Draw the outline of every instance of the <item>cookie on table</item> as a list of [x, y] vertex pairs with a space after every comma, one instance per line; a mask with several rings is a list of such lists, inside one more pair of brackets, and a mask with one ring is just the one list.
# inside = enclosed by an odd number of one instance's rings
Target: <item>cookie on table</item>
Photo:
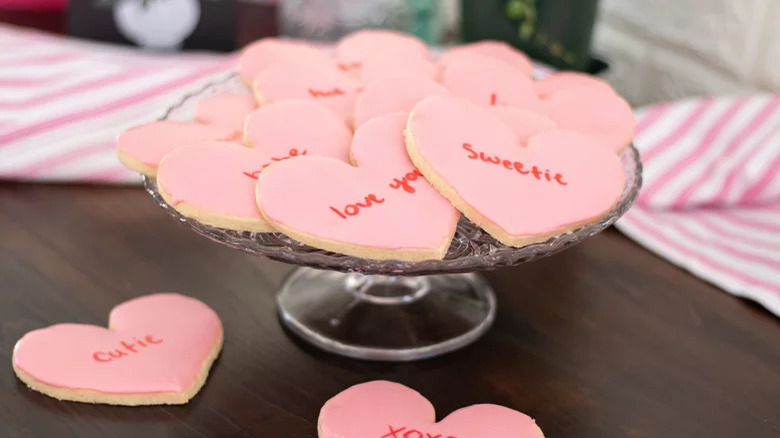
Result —
[[410, 58], [430, 59], [431, 55], [428, 46], [420, 39], [411, 35], [395, 31], [380, 29], [368, 29], [351, 33], [338, 41], [335, 48], [335, 56], [342, 71], [359, 76], [363, 62], [378, 55], [387, 56], [402, 56]]
[[439, 59], [439, 63], [445, 67], [452, 62], [465, 56], [476, 55], [497, 60], [505, 63], [520, 71], [525, 77], [530, 77], [533, 70], [533, 65], [529, 57], [521, 51], [516, 49], [504, 41], [486, 40], [477, 42], [461, 45], [453, 48], [444, 53]]
[[543, 433], [534, 420], [521, 412], [500, 405], [488, 404], [476, 404], [456, 410], [437, 423], [434, 406], [417, 391], [397, 383], [385, 381], [372, 381], [350, 387], [327, 401], [322, 407], [317, 424], [319, 438], [364, 438], [368, 437], [389, 438], [544, 438]]
[[519, 247], [538, 242], [569, 232], [606, 215], [620, 199], [625, 182], [625, 177], [620, 159], [615, 153], [581, 133], [554, 128], [531, 136], [524, 143], [512, 128], [491, 112], [465, 99], [450, 97], [430, 97], [416, 106], [409, 117], [406, 133], [407, 150], [414, 164], [434, 187], [467, 217], [505, 245]]
[[292, 61], [305, 61], [313, 63], [319, 62], [328, 64], [332, 63], [330, 56], [324, 51], [304, 41], [290, 39], [264, 38], [246, 46], [242, 51], [238, 63], [238, 73], [245, 84], [251, 85], [257, 75], [274, 64]]
[[250, 147], [209, 142], [182, 147], [166, 155], [158, 168], [157, 181], [160, 194], [166, 202], [183, 215], [209, 225], [227, 229], [258, 232], [270, 232], [275, 230], [260, 214], [255, 199], [255, 185], [262, 171], [272, 163], [300, 156], [326, 156], [348, 162], [352, 133], [336, 114], [324, 107], [310, 102], [292, 100], [267, 105], [250, 114], [246, 121], [246, 142]]
[[221, 350], [223, 339], [222, 324], [217, 314], [201, 301], [178, 294], [167, 293], [150, 295], [130, 300], [115, 307], [109, 315], [109, 328], [80, 324], [58, 324], [26, 333], [15, 345], [12, 359], [14, 372], [31, 389], [60, 400], [121, 405], [141, 405], [184, 404], [194, 397], [205, 383], [212, 365]]
[[354, 125], [359, 126], [371, 119], [380, 116], [400, 112], [408, 113], [420, 101], [431, 96], [441, 96], [450, 95], [449, 90], [433, 80], [420, 77], [408, 76], [390, 76], [375, 81], [366, 86], [356, 99], [354, 111]]
[[257, 202], [263, 216], [279, 231], [301, 242], [317, 248], [368, 259], [416, 261], [444, 258], [456, 229], [459, 216], [458, 211], [431, 186], [414, 167], [405, 151], [403, 133], [407, 115], [402, 113], [374, 118], [357, 129], [352, 146], [352, 156], [355, 167], [334, 159], [308, 156], [296, 158], [273, 164], [260, 174], [257, 187]]

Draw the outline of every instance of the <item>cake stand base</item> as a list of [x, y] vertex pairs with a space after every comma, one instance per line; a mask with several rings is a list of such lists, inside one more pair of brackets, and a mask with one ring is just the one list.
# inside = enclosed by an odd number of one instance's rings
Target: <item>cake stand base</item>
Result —
[[315, 346], [334, 353], [354, 358], [387, 361], [409, 361], [437, 356], [466, 346], [484, 334], [493, 322], [496, 310], [496, 301], [492, 290], [486, 281], [476, 274], [455, 274], [403, 277], [343, 273], [305, 268], [298, 268], [285, 280], [277, 299], [281, 319], [287, 328]]

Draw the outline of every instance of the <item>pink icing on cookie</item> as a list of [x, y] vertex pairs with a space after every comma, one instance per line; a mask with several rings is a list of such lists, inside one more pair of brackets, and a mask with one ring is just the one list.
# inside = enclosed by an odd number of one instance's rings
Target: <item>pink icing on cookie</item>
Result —
[[543, 434], [532, 418], [522, 413], [499, 405], [485, 404], [472, 405], [455, 411], [436, 424], [435, 409], [421, 394], [401, 384], [384, 381], [374, 381], [354, 386], [340, 393], [325, 403], [320, 412], [318, 423], [319, 438], [446, 438], [543, 438]]
[[350, 146], [352, 141], [352, 132], [338, 115], [326, 107], [304, 100], [289, 100], [265, 105], [247, 116], [244, 141], [248, 145], [266, 151], [272, 155], [281, 155], [291, 150], [307, 151], [307, 154], [328, 156], [348, 163]]
[[305, 243], [317, 246], [319, 241], [335, 242], [349, 247], [342, 251], [348, 254], [365, 249], [388, 251], [387, 258], [394, 258], [391, 250], [409, 250], [425, 252], [431, 258], [443, 256], [455, 231], [459, 213], [418, 174], [405, 153], [403, 135], [406, 114], [393, 114], [374, 119], [360, 127], [356, 133], [352, 152], [357, 168], [333, 159], [317, 157], [301, 157], [274, 164], [265, 170], [258, 181], [257, 193], [258, 203], [265, 216], [274, 226], [296, 238], [310, 238]]
[[522, 71], [506, 63], [479, 55], [465, 54], [456, 57], [445, 65], [442, 77], [442, 83], [456, 96], [466, 98], [481, 106], [513, 106], [525, 108], [541, 112], [541, 103], [533, 88], [532, 80]]
[[356, 127], [371, 119], [380, 116], [397, 112], [409, 112], [420, 101], [427, 97], [438, 95], [450, 95], [449, 91], [441, 85], [429, 79], [405, 76], [398, 76], [384, 78], [369, 84], [358, 97], [356, 101], [354, 121]]
[[371, 29], [351, 33], [340, 40], [335, 47], [336, 57], [344, 71], [360, 70], [363, 62], [378, 55], [387, 56], [402, 56], [410, 58], [421, 58], [426, 59], [430, 58], [430, 53], [426, 44], [414, 36], [389, 30]]
[[238, 64], [238, 72], [244, 83], [251, 84], [256, 76], [265, 69], [277, 63], [292, 61], [301, 61], [330, 63], [331, 59], [326, 52], [301, 41], [272, 38], [264, 38], [245, 47], [241, 53]]
[[423, 58], [409, 57], [401, 55], [377, 55], [363, 61], [360, 73], [360, 79], [363, 84], [367, 85], [377, 80], [395, 76], [411, 76], [433, 80], [437, 80], [439, 75], [439, 69], [438, 65], [430, 60]]
[[486, 40], [459, 46], [449, 50], [441, 56], [439, 62], [446, 67], [450, 63], [463, 56], [478, 55], [490, 58], [504, 62], [521, 71], [525, 76], [530, 77], [532, 73], [533, 66], [527, 55], [511, 46], [505, 42], [500, 41]]
[[274, 156], [263, 150], [248, 148], [235, 144], [222, 144], [214, 142], [206, 142], [180, 148], [168, 154], [160, 164], [157, 177], [158, 187], [170, 197], [173, 207], [185, 202], [189, 206], [208, 213], [243, 223], [252, 223], [252, 229], [257, 230], [263, 228], [270, 230], [271, 228], [259, 213], [254, 198], [255, 185], [261, 171], [273, 162], [301, 154], [298, 150], [286, 151], [278, 156]]
[[551, 236], [606, 214], [620, 197], [625, 179], [620, 160], [615, 154], [581, 134], [572, 131], [552, 130], [530, 137], [525, 148], [511, 128], [489, 112], [463, 99], [433, 96], [416, 106], [409, 118], [407, 147], [416, 165], [457, 206], [471, 219], [506, 244], [512, 245], [525, 240], [538, 241], [537, 236]]
[[554, 72], [538, 80], [534, 81], [533, 85], [536, 92], [540, 97], [547, 97], [559, 91], [573, 88], [586, 87], [595, 87], [600, 88], [606, 91], [614, 92], [613, 88], [606, 82], [587, 74], [576, 72]]
[[176, 294], [156, 294], [138, 298], [122, 303], [111, 311], [109, 318], [109, 329], [91, 325], [77, 324], [59, 324], [29, 332], [18, 341], [13, 351], [13, 364], [36, 381], [57, 388], [91, 390], [109, 394], [137, 394], [184, 391], [193, 384], [203, 365], [222, 338], [222, 325], [216, 313], [203, 303], [195, 299]]
[[331, 65], [290, 62], [275, 65], [265, 70], [257, 76], [253, 84], [254, 93], [257, 101], [263, 104], [293, 99], [304, 99], [330, 108], [351, 125], [355, 100], [358, 93], [359, 83]]
[[500, 119], [510, 127], [515, 133], [521, 143], [525, 144], [530, 137], [539, 133], [559, 128], [557, 124], [547, 117], [539, 113], [527, 109], [504, 106], [494, 106], [487, 109], [489, 113]]
[[248, 114], [258, 107], [252, 95], [248, 93], [223, 93], [206, 97], [198, 102], [195, 112], [195, 120], [202, 123], [223, 125], [232, 129], [236, 138], [240, 138], [243, 133], [245, 120]]
[[542, 101], [544, 113], [562, 129], [571, 129], [586, 135], [598, 143], [615, 152], [619, 151], [631, 143], [635, 130], [635, 120], [630, 105], [623, 99], [612, 91], [599, 87], [576, 87], [558, 91]]
[[168, 153], [179, 147], [196, 142], [214, 140], [231, 140], [234, 135], [233, 129], [222, 125], [209, 125], [194, 123], [169, 121], [165, 120], [141, 125], [130, 129], [120, 134], [117, 139], [117, 143], [119, 152], [156, 170], [161, 159]]

